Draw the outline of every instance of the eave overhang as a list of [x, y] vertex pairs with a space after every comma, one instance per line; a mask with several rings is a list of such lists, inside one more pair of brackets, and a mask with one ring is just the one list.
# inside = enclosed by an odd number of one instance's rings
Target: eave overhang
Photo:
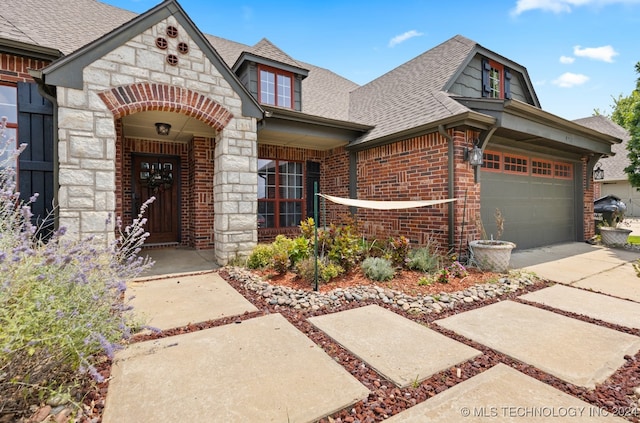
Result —
[[582, 154], [612, 155], [611, 146], [623, 140], [591, 129], [560, 117], [528, 104], [515, 100], [465, 98], [453, 97], [459, 102], [465, 106], [479, 113], [493, 117], [496, 123], [495, 136], [508, 138], [518, 143], [552, 148]]
[[360, 151], [380, 146], [439, 131], [439, 126], [447, 129], [457, 127], [462, 127], [474, 129], [481, 131], [489, 130], [495, 123], [495, 118], [472, 111], [467, 112], [434, 121], [405, 130], [381, 137], [365, 141], [356, 140], [348, 145], [347, 149], [351, 151]]
[[331, 119], [303, 113], [292, 110], [262, 105], [266, 113], [266, 117], [258, 127], [258, 142], [262, 144], [278, 145], [290, 147], [305, 148], [324, 151], [344, 146], [373, 128], [369, 126], [353, 122]]
[[243, 63], [248, 62], [255, 62], [255, 63], [275, 68], [289, 72], [298, 75], [303, 79], [307, 77], [309, 71], [306, 69], [294, 66], [271, 59], [260, 56], [247, 52], [243, 52], [233, 65], [232, 69], [235, 73], [241, 67]]
[[63, 56], [63, 53], [56, 49], [41, 46], [8, 39], [0, 37], [0, 53], [3, 53], [31, 58], [48, 61], [52, 61], [58, 59]]

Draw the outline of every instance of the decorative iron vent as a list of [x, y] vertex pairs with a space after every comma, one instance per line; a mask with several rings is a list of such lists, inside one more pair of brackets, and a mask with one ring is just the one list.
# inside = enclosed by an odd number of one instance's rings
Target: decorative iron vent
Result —
[[187, 54], [189, 51], [189, 45], [185, 42], [180, 42], [177, 47], [179, 52], [182, 54]]
[[172, 66], [176, 66], [178, 63], [178, 58], [177, 56], [173, 54], [169, 54], [166, 59], [167, 63]]
[[158, 48], [164, 50], [168, 48], [168, 43], [166, 39], [162, 37], [158, 37], [157, 39], [156, 37], [155, 43]]
[[174, 26], [168, 26], [166, 30], [166, 33], [168, 37], [172, 38], [176, 38], [178, 35], [178, 29]]

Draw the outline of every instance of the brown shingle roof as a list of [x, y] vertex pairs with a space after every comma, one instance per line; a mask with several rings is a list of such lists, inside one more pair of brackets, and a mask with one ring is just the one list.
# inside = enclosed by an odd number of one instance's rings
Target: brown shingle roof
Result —
[[354, 91], [351, 96], [350, 119], [375, 126], [376, 127], [357, 142], [364, 142], [434, 122], [451, 116], [469, 111], [466, 107], [455, 101], [442, 91], [447, 83], [478, 44], [466, 38], [459, 35], [452, 38]]
[[46, 47], [59, 50], [65, 54], [69, 54], [137, 16], [135, 13], [118, 8], [93, 0], [4, 0], [0, 14], [4, 19], [12, 25], [0, 25], [0, 37], [29, 43], [42, 47]]
[[573, 120], [577, 123], [605, 134], [611, 135], [622, 140], [622, 143], [612, 145], [612, 152], [616, 155], [604, 158], [599, 161], [604, 171], [605, 180], [628, 180], [627, 176], [623, 169], [630, 164], [628, 157], [627, 144], [630, 138], [629, 132], [624, 128], [606, 117], [601, 115]]

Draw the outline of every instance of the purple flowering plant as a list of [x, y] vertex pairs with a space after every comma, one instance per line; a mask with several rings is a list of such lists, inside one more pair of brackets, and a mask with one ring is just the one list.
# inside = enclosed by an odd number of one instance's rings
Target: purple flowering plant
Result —
[[38, 403], [52, 396], [68, 396], [69, 401], [78, 401], [74, 396], [80, 383], [84, 383], [88, 374], [98, 383], [104, 379], [95, 366], [105, 356], [111, 358], [122, 343], [139, 325], [134, 318], [125, 296], [126, 281], [139, 275], [154, 264], [148, 258], [140, 256], [141, 248], [148, 235], [144, 228], [146, 221], [144, 214], [153, 198], [142, 206], [140, 213], [130, 226], [123, 228], [120, 220], [105, 223], [115, 234], [114, 241], [92, 238], [79, 239], [77, 235], [67, 234], [64, 227], [58, 227], [46, 242], [39, 235], [39, 228], [32, 223], [31, 205], [39, 199], [36, 193], [27, 201], [21, 201], [16, 188], [15, 162], [26, 145], [15, 148], [15, 140], [6, 136], [6, 117], [0, 121], [0, 417], [6, 414], [24, 412], [30, 404]]

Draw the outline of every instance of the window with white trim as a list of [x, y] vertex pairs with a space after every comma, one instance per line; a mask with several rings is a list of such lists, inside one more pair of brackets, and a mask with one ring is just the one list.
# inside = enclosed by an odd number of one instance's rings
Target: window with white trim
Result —
[[272, 68], [264, 67], [259, 67], [259, 101], [261, 104], [272, 105], [287, 108], [292, 108], [293, 104], [292, 100], [293, 94], [293, 74]]

